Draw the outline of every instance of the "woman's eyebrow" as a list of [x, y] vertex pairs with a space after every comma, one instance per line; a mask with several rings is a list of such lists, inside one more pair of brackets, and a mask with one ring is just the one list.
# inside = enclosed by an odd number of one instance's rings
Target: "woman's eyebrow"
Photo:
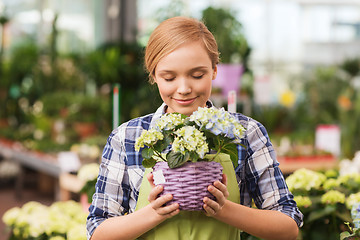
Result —
[[206, 66], [200, 66], [190, 69], [190, 71], [204, 70], [207, 70], [208, 67]]
[[161, 70], [160, 69], [159, 74], [174, 73], [176, 72], [172, 70], [167, 70], [163, 69], [165, 70]]

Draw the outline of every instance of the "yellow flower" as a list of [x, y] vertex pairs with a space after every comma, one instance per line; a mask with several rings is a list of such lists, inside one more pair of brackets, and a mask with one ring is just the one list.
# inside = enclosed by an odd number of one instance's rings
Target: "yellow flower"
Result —
[[360, 202], [360, 192], [357, 193], [351, 194], [350, 194], [346, 200], [346, 206], [348, 209], [352, 209], [353, 205]]
[[70, 240], [85, 240], [87, 239], [86, 232], [86, 225], [84, 224], [76, 224], [78, 225], [74, 225], [67, 233], [67, 239]]
[[309, 191], [313, 189], [319, 189], [321, 186], [326, 180], [326, 176], [323, 174], [318, 172], [303, 168], [297, 170], [292, 174], [288, 177], [286, 178], [286, 182], [288, 186], [290, 191], [299, 190], [304, 190]]
[[297, 204], [297, 205], [300, 209], [302, 207], [306, 208], [312, 205], [312, 202], [310, 198], [306, 196], [296, 196], [295, 195], [294, 200]]
[[332, 190], [322, 195], [321, 199], [321, 203], [326, 204], [330, 204], [343, 203], [341, 204], [345, 203], [345, 194], [344, 194], [340, 192], [335, 190]]
[[48, 239], [50, 240], [67, 240], [62, 236], [58, 236], [60, 235], [56, 236], [53, 236]]
[[15, 207], [10, 209], [5, 212], [2, 218], [3, 221], [6, 225], [11, 226], [15, 224], [17, 220], [21, 213], [21, 209], [19, 207]]
[[327, 190], [333, 189], [339, 186], [340, 184], [338, 183], [340, 182], [335, 179], [329, 179], [325, 181], [323, 185], [324, 189]]
[[292, 107], [294, 105], [295, 101], [295, 96], [294, 92], [293, 92], [289, 90], [286, 90], [288, 91], [283, 92], [280, 97], [280, 102], [283, 106], [288, 107]]

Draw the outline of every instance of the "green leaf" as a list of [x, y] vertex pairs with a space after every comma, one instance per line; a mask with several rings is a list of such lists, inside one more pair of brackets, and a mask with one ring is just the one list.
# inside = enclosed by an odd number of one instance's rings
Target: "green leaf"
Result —
[[346, 240], [348, 236], [349, 238], [350, 234], [350, 233], [346, 231], [347, 232], [344, 232], [340, 233], [340, 240]]
[[142, 151], [142, 156], [144, 159], [148, 159], [152, 158], [152, 157], [154, 153], [153, 149], [149, 148], [144, 148]]
[[238, 165], [238, 156], [237, 145], [234, 143], [228, 143], [221, 148], [221, 152], [224, 153], [229, 154], [230, 158], [233, 163], [233, 164], [236, 168]]
[[336, 206], [331, 205], [327, 205], [325, 208], [312, 211], [309, 215], [307, 222], [312, 222], [314, 221], [330, 215], [336, 211]]
[[142, 164], [145, 168], [150, 168], [154, 167], [155, 163], [156, 165], [156, 160], [152, 158], [148, 159], [143, 159]]
[[336, 215], [336, 216], [340, 218], [342, 221], [347, 222], [351, 222], [352, 220], [350, 212], [346, 211], [338, 212], [337, 210]]
[[190, 157], [189, 157], [192, 162], [197, 162], [198, 158], [199, 160], [199, 155], [195, 152], [190, 152]]
[[178, 167], [182, 165], [187, 161], [189, 160], [190, 156], [190, 155], [187, 151], [184, 155], [179, 152], [175, 152], [171, 151], [167, 154], [166, 158], [168, 163], [168, 165], [170, 168], [174, 168]]
[[165, 134], [164, 137], [164, 139], [160, 141], [156, 141], [158, 142], [154, 145], [154, 149], [159, 152], [161, 153], [162, 151], [166, 149], [166, 148], [172, 141], [172, 139], [170, 135], [169, 134]]

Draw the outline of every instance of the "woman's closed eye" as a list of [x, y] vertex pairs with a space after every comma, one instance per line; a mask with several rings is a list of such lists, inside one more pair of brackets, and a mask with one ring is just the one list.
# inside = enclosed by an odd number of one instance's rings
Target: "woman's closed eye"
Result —
[[205, 75], [203, 74], [199, 75], [193, 75], [192, 77], [196, 79], [200, 79]]
[[175, 79], [175, 77], [167, 77], [169, 78], [164, 78], [165, 81], [171, 81]]

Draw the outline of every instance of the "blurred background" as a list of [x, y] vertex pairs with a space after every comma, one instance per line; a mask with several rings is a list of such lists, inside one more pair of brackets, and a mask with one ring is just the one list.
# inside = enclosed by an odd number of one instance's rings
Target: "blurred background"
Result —
[[218, 40], [221, 60], [218, 77], [214, 82], [212, 100], [219, 107], [228, 107], [228, 94], [235, 92], [236, 111], [241, 112], [259, 121], [265, 126], [276, 149], [284, 174], [290, 174], [297, 169], [304, 166], [315, 170], [336, 168], [342, 159], [353, 159], [360, 146], [360, 0], [151, 0], [72, 0], [0, 0], [0, 215], [13, 206], [20, 206], [31, 199], [48, 205], [59, 200], [80, 200], [80, 192], [85, 180], [79, 182], [77, 175], [80, 168], [87, 164], [98, 163], [108, 135], [114, 127], [129, 119], [153, 112], [161, 103], [156, 86], [150, 85], [143, 67], [143, 52], [151, 31], [163, 20], [170, 17], [181, 15], [202, 19]]

